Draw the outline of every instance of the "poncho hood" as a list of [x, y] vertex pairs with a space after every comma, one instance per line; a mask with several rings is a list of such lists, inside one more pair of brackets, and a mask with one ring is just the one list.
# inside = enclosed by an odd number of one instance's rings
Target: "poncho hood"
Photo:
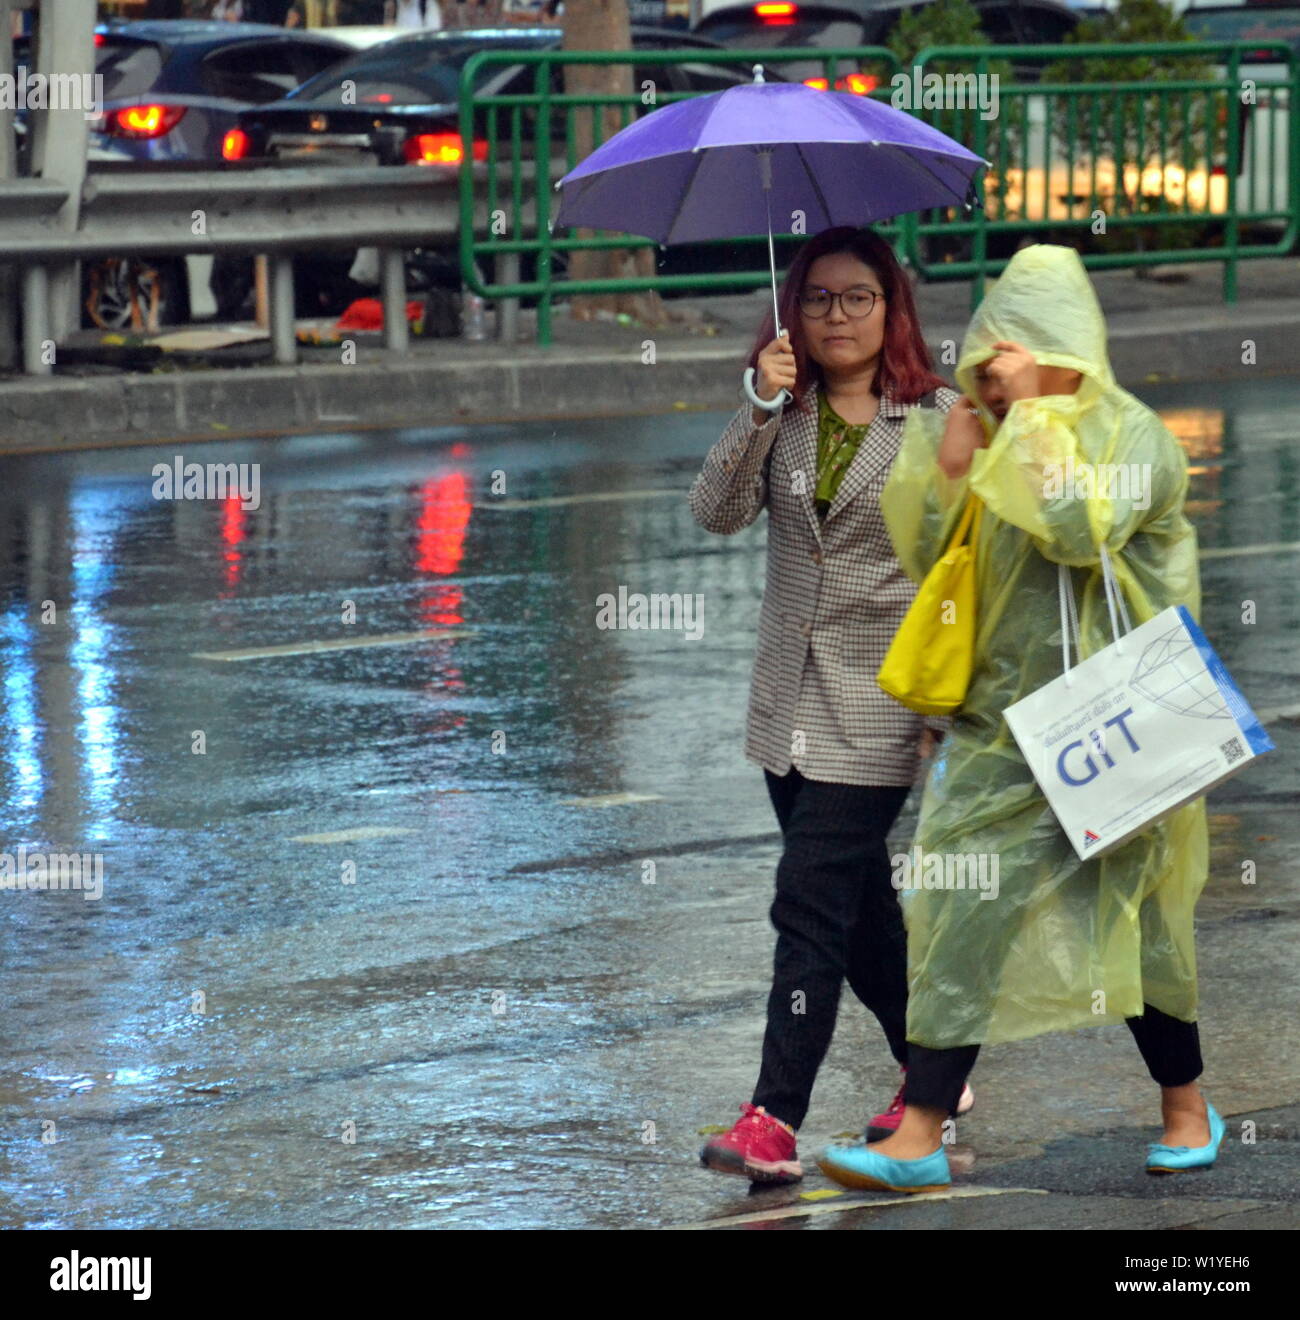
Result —
[[1023, 248], [1013, 256], [999, 279], [976, 311], [963, 342], [955, 374], [960, 389], [980, 406], [988, 422], [997, 425], [980, 403], [974, 376], [975, 369], [995, 354], [994, 344], [1002, 340], [1016, 341], [1029, 350], [1040, 364], [1078, 370], [1085, 378], [1078, 393], [1079, 406], [1084, 409], [1104, 391], [1116, 387], [1106, 348], [1106, 329], [1102, 310], [1081, 260], [1072, 248], [1043, 244]]

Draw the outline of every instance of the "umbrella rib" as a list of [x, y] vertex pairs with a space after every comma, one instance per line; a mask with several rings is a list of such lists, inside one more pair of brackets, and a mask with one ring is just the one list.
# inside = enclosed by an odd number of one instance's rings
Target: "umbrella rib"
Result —
[[806, 159], [800, 144], [795, 144], [795, 152], [802, 166], [826, 218], [827, 226], [831, 225], [833, 221], [830, 210], [819, 184]]
[[665, 237], [660, 241], [665, 244], [673, 241], [672, 235], [681, 214], [682, 208], [694, 184], [695, 179], [703, 164], [705, 154], [712, 148], [698, 148], [693, 151], [694, 159], [690, 173], [680, 193], [679, 201], [666, 231]]
[[[907, 150], [900, 148], [898, 144], [878, 143], [877, 145], [885, 148], [894, 154], [899, 155], [911, 165], [921, 169], [934, 181], [951, 194], [959, 204], [965, 199], [953, 192], [951, 184], [942, 178], [931, 169], [924, 162]], [[968, 187], [972, 180], [968, 180]]]

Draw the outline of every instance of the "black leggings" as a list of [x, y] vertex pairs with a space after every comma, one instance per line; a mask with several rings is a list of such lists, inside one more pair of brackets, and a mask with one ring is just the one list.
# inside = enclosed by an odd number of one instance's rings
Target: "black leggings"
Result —
[[[1195, 1080], [1203, 1071], [1197, 1023], [1185, 1023], [1145, 1003], [1143, 1015], [1125, 1019], [1152, 1077], [1162, 1087], [1180, 1086]], [[953, 1112], [980, 1048], [978, 1044], [936, 1050], [909, 1041], [905, 1097], [908, 1103]]]
[[804, 1120], [816, 1075], [833, 1035], [842, 985], [846, 978], [858, 998], [877, 1016], [897, 1062], [906, 1062], [906, 938], [897, 892], [892, 884], [886, 837], [908, 794], [908, 787], [868, 787], [808, 780], [794, 768], [783, 777], [764, 772], [784, 840], [771, 916], [777, 937], [761, 1069], [752, 1102], [796, 1129]]

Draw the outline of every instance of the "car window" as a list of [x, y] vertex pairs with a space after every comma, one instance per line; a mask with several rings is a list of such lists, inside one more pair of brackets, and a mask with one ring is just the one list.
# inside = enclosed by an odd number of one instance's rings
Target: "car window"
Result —
[[263, 104], [280, 99], [300, 84], [291, 44], [277, 41], [272, 43], [241, 43], [223, 47], [211, 53], [202, 61], [199, 72], [200, 85], [208, 95], [253, 104]]
[[1017, 4], [980, 6], [979, 15], [980, 26], [992, 43], [1016, 45], [1059, 44], [1077, 25], [1078, 19], [1073, 13], [1043, 9], [1024, 8]]
[[[304, 84], [295, 94], [293, 99], [333, 105], [444, 104], [458, 100], [460, 72], [473, 54], [498, 45], [471, 38], [405, 41], [400, 39], [386, 43], [348, 59]], [[481, 88], [501, 79], [503, 65], [489, 64], [484, 66], [474, 86]], [[539, 42], [520, 42], [511, 48], [501, 44], [502, 49], [538, 49]], [[558, 34], [545, 44], [556, 44], [559, 38]], [[349, 84], [346, 98], [343, 91], [345, 83]]]
[[[853, 47], [872, 44], [865, 34], [861, 20], [833, 16], [802, 18], [788, 24], [767, 24], [746, 11], [732, 9], [711, 20], [706, 19], [701, 31], [710, 38], [731, 47], [740, 49], [823, 48]], [[818, 61], [774, 62], [773, 68], [783, 80], [793, 81], [824, 76], [824, 66]]]
[[108, 37], [96, 50], [96, 74], [103, 77], [102, 95], [105, 100], [123, 99], [140, 95], [150, 90], [160, 76], [164, 62], [163, 50], [156, 43]]
[[349, 55], [348, 51], [328, 43], [302, 41], [291, 43], [292, 58], [298, 82], [301, 83], [338, 64]]
[[743, 10], [730, 10], [714, 19], [705, 19], [700, 31], [713, 40], [729, 46], [751, 49], [852, 46], [861, 44], [862, 22], [845, 18], [818, 18], [800, 19], [788, 24], [768, 24]]

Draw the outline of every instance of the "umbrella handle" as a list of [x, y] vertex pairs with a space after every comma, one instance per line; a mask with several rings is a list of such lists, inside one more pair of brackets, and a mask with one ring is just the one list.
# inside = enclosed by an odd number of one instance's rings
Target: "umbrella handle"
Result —
[[775, 399], [769, 401], [758, 398], [754, 386], [755, 372], [752, 367], [746, 369], [743, 379], [744, 390], [751, 403], [756, 407], [764, 411], [775, 412], [782, 408], [793, 397], [787, 389], [783, 388], [779, 391]]

